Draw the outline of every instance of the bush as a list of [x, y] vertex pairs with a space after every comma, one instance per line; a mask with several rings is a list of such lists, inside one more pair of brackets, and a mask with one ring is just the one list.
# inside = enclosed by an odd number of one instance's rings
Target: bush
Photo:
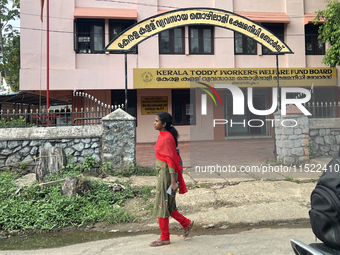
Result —
[[[22, 187], [20, 195], [16, 194], [18, 187], [15, 181], [16, 176], [10, 173], [1, 172], [0, 175], [0, 228], [8, 231], [20, 229], [25, 230], [31, 229], [36, 230], [38, 229], [45, 230], [59, 229], [66, 226], [80, 226], [87, 222], [91, 222], [106, 221], [110, 223], [129, 222], [136, 220], [133, 216], [124, 211], [121, 207], [127, 199], [135, 196], [128, 183], [123, 185], [127, 188], [124, 192], [112, 192], [105, 183], [97, 181], [91, 181], [91, 189], [82, 196], [77, 195], [72, 199], [67, 196], [63, 196], [60, 191], [62, 183], [52, 186], [45, 187], [41, 190], [37, 182], [28, 187]], [[72, 170], [68, 171], [64, 169], [60, 174], [51, 176], [49, 180], [55, 180], [65, 178], [65, 176], [76, 176], [81, 172]]]
[[20, 118], [16, 119], [11, 118], [10, 121], [6, 121], [6, 119], [2, 118], [0, 122], [0, 128], [18, 127], [22, 127], [26, 126], [26, 122], [24, 118], [22, 117], [24, 116], [20, 116], [18, 117]]

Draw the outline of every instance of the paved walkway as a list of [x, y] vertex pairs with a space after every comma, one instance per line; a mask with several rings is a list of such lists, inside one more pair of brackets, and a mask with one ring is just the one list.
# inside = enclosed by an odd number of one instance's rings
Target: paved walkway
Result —
[[[274, 162], [274, 156], [273, 152], [274, 148], [274, 139], [241, 139], [237, 140], [228, 140], [222, 141], [218, 140], [208, 141], [179, 142], [180, 153], [185, 167], [204, 165], [213, 165], [217, 164], [222, 165], [234, 165], [238, 166], [243, 165], [259, 165], [268, 162]], [[155, 167], [155, 160], [154, 149], [155, 143], [148, 143], [146, 144], [137, 144], [136, 149], [136, 155], [137, 161], [140, 165]]]

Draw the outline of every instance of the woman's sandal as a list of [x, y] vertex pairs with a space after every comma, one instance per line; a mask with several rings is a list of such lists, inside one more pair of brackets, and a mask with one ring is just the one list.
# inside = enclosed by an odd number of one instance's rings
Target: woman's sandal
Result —
[[161, 239], [158, 239], [156, 240], [151, 243], [150, 242], [150, 246], [154, 247], [159, 246], [166, 245], [170, 244], [170, 241], [166, 241]]
[[193, 219], [188, 226], [184, 228], [184, 233], [183, 236], [185, 240], [186, 236], [187, 238], [189, 234], [194, 224], [194, 223]]

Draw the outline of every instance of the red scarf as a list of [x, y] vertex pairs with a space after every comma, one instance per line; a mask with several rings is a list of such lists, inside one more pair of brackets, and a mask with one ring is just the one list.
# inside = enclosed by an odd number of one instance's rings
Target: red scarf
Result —
[[167, 163], [168, 166], [174, 168], [177, 173], [178, 173], [179, 189], [179, 194], [183, 194], [187, 192], [187, 190], [182, 173], [182, 168], [180, 164], [180, 158], [176, 150], [176, 145], [175, 140], [173, 136], [170, 132], [166, 131], [160, 131], [160, 133], [157, 142], [155, 146], [155, 155], [157, 159], [163, 162]]

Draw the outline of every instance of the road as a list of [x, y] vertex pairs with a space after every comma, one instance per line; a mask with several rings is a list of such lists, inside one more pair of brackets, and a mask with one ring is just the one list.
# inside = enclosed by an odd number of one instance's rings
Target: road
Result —
[[123, 255], [127, 254], [150, 255], [169, 254], [173, 255], [173, 253], [190, 255], [197, 254], [220, 254], [226, 255], [230, 253], [234, 255], [271, 255], [294, 254], [290, 244], [290, 238], [298, 239], [303, 242], [308, 243], [315, 242], [315, 238], [310, 228], [295, 228], [282, 226], [277, 228], [255, 228], [247, 227], [241, 230], [230, 231], [226, 234], [218, 235], [214, 235], [204, 232], [198, 234], [193, 232], [193, 236], [185, 239], [178, 235], [171, 235], [171, 245], [159, 247], [149, 247], [149, 243], [159, 237], [155, 234], [144, 234], [134, 235], [79, 244], [55, 248], [35, 250], [28, 250], [0, 251], [0, 254], [13, 255], [46, 255], [91, 255], [95, 254], [102, 255], [109, 255], [116, 254]]

